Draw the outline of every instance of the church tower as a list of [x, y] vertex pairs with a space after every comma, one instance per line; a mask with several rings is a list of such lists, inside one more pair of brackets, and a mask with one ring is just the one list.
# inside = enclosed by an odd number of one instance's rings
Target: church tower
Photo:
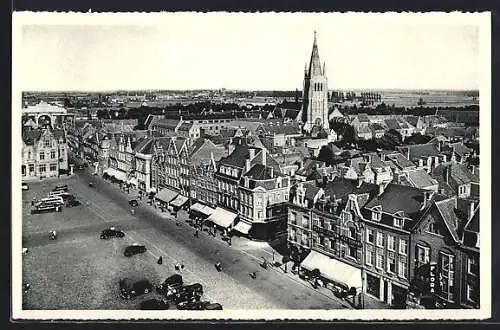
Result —
[[314, 39], [309, 68], [305, 67], [303, 99], [302, 110], [302, 121], [304, 124], [303, 128], [305, 132], [310, 134], [313, 131], [323, 130], [329, 131], [328, 112], [328, 83], [325, 70], [325, 64], [321, 65], [317, 44], [316, 31], [314, 33]]

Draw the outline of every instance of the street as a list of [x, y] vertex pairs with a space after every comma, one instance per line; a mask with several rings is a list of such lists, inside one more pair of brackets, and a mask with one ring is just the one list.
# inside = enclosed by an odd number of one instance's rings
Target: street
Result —
[[[71, 178], [60, 180], [70, 187], [70, 191], [82, 202], [81, 206], [63, 209], [60, 213], [29, 214], [32, 198], [45, 196], [58, 182], [39, 182], [30, 184], [31, 189], [23, 193], [23, 246], [30, 250], [23, 258], [23, 282], [31, 284], [31, 288], [23, 297], [23, 309], [137, 309], [140, 301], [157, 294], [153, 293], [127, 302], [119, 297], [118, 281], [124, 277], [136, 278], [145, 277], [156, 285], [175, 272], [174, 264], [178, 262], [186, 266], [181, 272], [186, 283], [200, 282], [204, 287], [204, 300], [221, 303], [225, 309], [332, 309], [347, 308], [348, 304], [323, 288], [316, 290], [308, 283], [301, 280], [295, 275], [271, 268], [264, 270], [259, 265], [263, 257], [271, 261], [271, 254], [261, 244], [238, 238], [229, 246], [219, 238], [212, 238], [201, 232], [199, 238], [193, 237], [194, 229], [185, 222], [188, 213], [179, 213], [179, 226], [167, 213], [161, 214], [141, 199], [135, 213], [131, 214], [128, 200], [136, 198], [137, 194], [127, 194], [114, 185], [86, 172], [79, 172]], [[100, 231], [113, 225], [127, 233], [123, 239], [99, 240]], [[148, 253], [127, 258], [123, 256], [123, 249], [133, 243], [145, 244]], [[58, 239], [53, 241], [48, 238], [49, 230], [57, 230]], [[213, 266], [217, 261], [223, 265], [223, 272], [217, 272]], [[164, 263], [158, 266], [157, 261], [161, 255]], [[248, 275], [257, 271], [256, 280]], [[94, 182], [95, 187], [88, 187], [88, 181]]]

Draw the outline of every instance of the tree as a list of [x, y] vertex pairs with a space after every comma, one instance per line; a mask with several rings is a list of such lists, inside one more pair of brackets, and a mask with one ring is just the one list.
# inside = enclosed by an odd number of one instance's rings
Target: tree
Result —
[[429, 141], [433, 138], [427, 135], [423, 135], [420, 133], [415, 133], [405, 139], [405, 144], [424, 144], [429, 142]]

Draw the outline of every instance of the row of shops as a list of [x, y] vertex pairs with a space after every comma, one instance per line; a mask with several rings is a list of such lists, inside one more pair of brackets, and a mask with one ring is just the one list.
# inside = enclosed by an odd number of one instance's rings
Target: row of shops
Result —
[[108, 179], [132, 186], [137, 187], [138, 183], [137, 178], [133, 177], [129, 177], [129, 176], [126, 172], [113, 168], [109, 168], [103, 171], [103, 177], [107, 179]]

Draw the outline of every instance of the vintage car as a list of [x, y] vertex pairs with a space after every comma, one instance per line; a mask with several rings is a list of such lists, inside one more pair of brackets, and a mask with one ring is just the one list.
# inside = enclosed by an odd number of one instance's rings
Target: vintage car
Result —
[[168, 310], [169, 308], [169, 302], [164, 299], [150, 299], [143, 301], [140, 305], [140, 309], [143, 310]]
[[122, 231], [118, 230], [114, 227], [109, 227], [111, 228], [106, 229], [101, 232], [100, 237], [102, 239], [107, 239], [115, 237], [121, 238], [125, 236], [125, 233]]
[[206, 305], [210, 304], [208, 303], [210, 302], [194, 301], [184, 301], [177, 304], [177, 309], [182, 310], [205, 310]]
[[136, 243], [132, 244], [134, 245], [127, 246], [124, 252], [124, 254], [126, 257], [130, 257], [135, 255], [138, 254], [145, 253], [147, 250], [145, 246], [144, 245], [140, 245]]
[[156, 291], [161, 294], [166, 295], [170, 292], [175, 290], [177, 291], [182, 288], [183, 284], [183, 280], [182, 276], [178, 274], [175, 274], [165, 279], [165, 281], [156, 287]]
[[125, 278], [120, 280], [119, 284], [120, 288], [120, 296], [125, 299], [132, 299], [143, 294], [146, 294], [152, 291], [153, 285], [146, 279], [140, 279], [136, 281], [128, 278]]
[[223, 310], [222, 305], [218, 303], [210, 303], [205, 305], [205, 310]]

